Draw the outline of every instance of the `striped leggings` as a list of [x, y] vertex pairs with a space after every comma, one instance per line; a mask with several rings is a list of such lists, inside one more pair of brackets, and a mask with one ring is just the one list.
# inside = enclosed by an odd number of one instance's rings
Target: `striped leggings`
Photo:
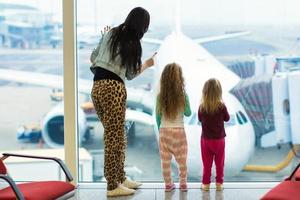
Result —
[[172, 183], [171, 172], [171, 165], [172, 155], [175, 155], [174, 156], [179, 168], [179, 176], [180, 184], [185, 184], [187, 180], [187, 167], [186, 163], [187, 157], [187, 142], [185, 133], [184, 128], [160, 128], [159, 143], [160, 156], [161, 160], [163, 175], [164, 180], [165, 184], [170, 184]]

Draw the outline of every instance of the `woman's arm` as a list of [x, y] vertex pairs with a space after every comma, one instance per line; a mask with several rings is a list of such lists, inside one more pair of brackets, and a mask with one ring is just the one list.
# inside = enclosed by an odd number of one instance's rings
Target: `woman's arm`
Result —
[[106, 26], [102, 31], [101, 29], [101, 37], [98, 43], [96, 48], [94, 48], [90, 56], [90, 61], [92, 64], [93, 66], [95, 63], [96, 57], [98, 56], [101, 44], [102, 44], [104, 36], [111, 30], [111, 27], [110, 26]]
[[130, 72], [126, 71], [126, 76], [127, 80], [131, 80], [138, 76], [139, 75], [145, 70], [150, 67], [154, 65], [154, 57], [157, 53], [155, 52], [153, 56], [146, 60], [141, 66], [140, 70], [137, 74], [129, 73]]
[[150, 67], [154, 65], [154, 58], [157, 53], [158, 52], [155, 52], [152, 57], [151, 57], [144, 62], [141, 67], [140, 74], [145, 70]]

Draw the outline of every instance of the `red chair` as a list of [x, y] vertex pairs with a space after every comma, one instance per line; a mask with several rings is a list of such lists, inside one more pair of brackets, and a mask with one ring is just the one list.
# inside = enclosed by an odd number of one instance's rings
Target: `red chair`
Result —
[[300, 168], [299, 170], [300, 164], [298, 164], [298, 165], [291, 175], [282, 182], [272, 189], [261, 198], [261, 200], [299, 200], [300, 198]]
[[[0, 160], [0, 178], [6, 181], [10, 185], [4, 189], [0, 189], [0, 199], [3, 200], [51, 200], [60, 199], [58, 200], [68, 199], [74, 196], [75, 192], [75, 187], [70, 183], [73, 179], [71, 174], [64, 163], [60, 159], [52, 157], [41, 157], [35, 156], [14, 154], [4, 153], [2, 158]], [[19, 184], [15, 184], [11, 177], [7, 174], [7, 170], [3, 162], [7, 158], [12, 156], [17, 157], [29, 158], [40, 159], [51, 160], [59, 164], [62, 169], [66, 175], [67, 181], [42, 181], [25, 183]]]

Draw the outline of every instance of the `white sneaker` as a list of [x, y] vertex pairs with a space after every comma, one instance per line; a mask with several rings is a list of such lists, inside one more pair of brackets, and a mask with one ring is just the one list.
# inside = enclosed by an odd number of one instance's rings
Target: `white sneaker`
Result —
[[127, 177], [124, 182], [123, 181], [122, 185], [130, 189], [137, 189], [140, 185], [141, 187], [142, 183], [131, 180], [130, 181]]
[[127, 188], [120, 184], [116, 189], [112, 190], [107, 190], [107, 196], [110, 197], [122, 196], [126, 196], [131, 195], [135, 193], [135, 190]]
[[225, 188], [223, 188], [223, 184], [217, 183], [216, 184], [216, 189], [217, 191], [221, 191]]
[[201, 187], [201, 189], [205, 191], [209, 191], [210, 189], [210, 184], [202, 184]]

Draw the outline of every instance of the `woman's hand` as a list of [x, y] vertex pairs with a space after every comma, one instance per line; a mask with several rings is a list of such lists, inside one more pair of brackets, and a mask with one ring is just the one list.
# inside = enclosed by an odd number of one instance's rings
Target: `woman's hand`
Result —
[[102, 36], [111, 30], [111, 26], [108, 26], [108, 25], [104, 27], [102, 31], [101, 29], [101, 34]]
[[156, 56], [157, 52], [155, 52], [152, 56], [143, 63], [141, 68], [140, 73], [141, 73], [146, 69], [154, 65], [154, 57]]
[[154, 65], [154, 57], [156, 56], [157, 52], [155, 52], [152, 56], [151, 58], [150, 56], [150, 58], [146, 60], [144, 64], [146, 65], [146, 68], [150, 67]]

